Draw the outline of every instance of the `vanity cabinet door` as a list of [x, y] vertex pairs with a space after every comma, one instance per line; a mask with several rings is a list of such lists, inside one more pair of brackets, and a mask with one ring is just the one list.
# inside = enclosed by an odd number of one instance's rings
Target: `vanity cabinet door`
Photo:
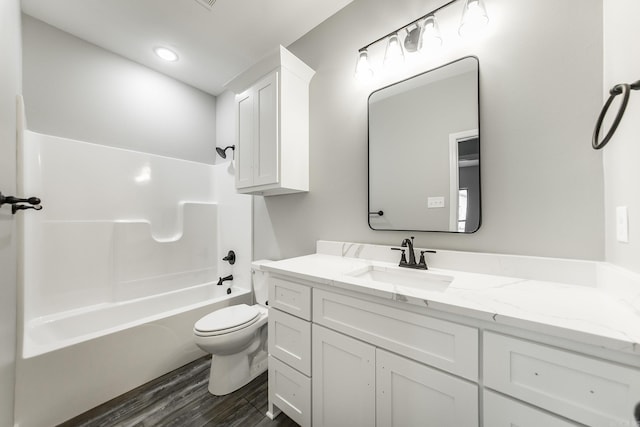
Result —
[[478, 389], [477, 385], [383, 350], [376, 349], [376, 426], [413, 427], [435, 426], [442, 427], [478, 427]]
[[578, 425], [511, 399], [490, 391], [485, 391], [483, 404], [484, 412], [484, 425], [488, 427], [561, 427], [578, 427]]
[[313, 325], [312, 342], [312, 393], [313, 397], [312, 418], [314, 427], [326, 427], [347, 426], [351, 427], [366, 426], [375, 426], [375, 347], [317, 325]]

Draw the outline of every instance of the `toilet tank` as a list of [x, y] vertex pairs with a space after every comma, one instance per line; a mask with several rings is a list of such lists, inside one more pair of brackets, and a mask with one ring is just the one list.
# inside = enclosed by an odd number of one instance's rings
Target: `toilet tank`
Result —
[[254, 292], [255, 298], [256, 303], [262, 306], [266, 306], [268, 298], [268, 287], [267, 272], [262, 269], [263, 265], [273, 262], [270, 260], [259, 260], [252, 263], [252, 284]]

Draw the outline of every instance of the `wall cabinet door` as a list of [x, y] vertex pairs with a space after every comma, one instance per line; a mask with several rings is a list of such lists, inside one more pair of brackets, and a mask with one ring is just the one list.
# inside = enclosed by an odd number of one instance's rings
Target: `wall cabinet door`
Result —
[[435, 426], [442, 427], [478, 427], [478, 389], [477, 385], [389, 352], [377, 348], [376, 353], [376, 426], [413, 427]]
[[253, 106], [255, 97], [251, 88], [245, 92], [237, 96], [236, 100], [237, 130], [237, 141], [235, 154], [236, 166], [236, 188], [243, 188], [253, 186], [253, 146], [254, 132], [253, 128], [254, 118], [254, 110]]
[[317, 325], [313, 325], [312, 340], [312, 393], [313, 397], [312, 418], [314, 427], [340, 427], [375, 426], [375, 347]]
[[274, 184], [278, 182], [279, 151], [278, 118], [278, 72], [273, 72], [236, 98], [236, 103], [238, 122], [237, 127], [237, 153], [236, 188], [243, 188], [262, 185]]
[[254, 185], [262, 185], [278, 183], [279, 138], [278, 131], [278, 73], [274, 72], [259, 82], [254, 87], [255, 94], [254, 107], [254, 115], [255, 119], [254, 128], [255, 133], [253, 151], [253, 165], [254, 165], [253, 176]]

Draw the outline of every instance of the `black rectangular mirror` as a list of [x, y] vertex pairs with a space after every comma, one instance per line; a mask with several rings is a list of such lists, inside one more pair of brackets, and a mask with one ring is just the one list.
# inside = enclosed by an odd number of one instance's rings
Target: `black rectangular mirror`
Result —
[[368, 100], [368, 114], [369, 227], [375, 230], [432, 231], [460, 233], [473, 233], [480, 227], [481, 219], [480, 174], [479, 89], [479, 67], [477, 57], [466, 57], [373, 92]]

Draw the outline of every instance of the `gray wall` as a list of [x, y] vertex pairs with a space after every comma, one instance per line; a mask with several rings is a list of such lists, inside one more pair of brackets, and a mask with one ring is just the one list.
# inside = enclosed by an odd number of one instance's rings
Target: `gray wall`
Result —
[[24, 94], [29, 128], [33, 131], [177, 158], [215, 164], [215, 126], [216, 100], [213, 96], [68, 34], [31, 17], [23, 14], [24, 72]]
[[[598, 0], [559, 0], [552, 3], [523, 0], [492, 0], [486, 3], [491, 21], [486, 33], [474, 40], [460, 40], [455, 34], [461, 7], [458, 3], [442, 12], [440, 26], [447, 38], [442, 52], [407, 66], [403, 71], [362, 85], [353, 78], [357, 50], [377, 38], [438, 6], [442, 2], [418, 0], [356, 0], [288, 48], [316, 71], [310, 91], [310, 193], [256, 199], [254, 205], [255, 257], [289, 257], [313, 252], [316, 239], [343, 240], [397, 245], [409, 233], [373, 231], [367, 227], [367, 134], [366, 101], [370, 92], [389, 83], [467, 55], [477, 55], [480, 65], [483, 226], [473, 235], [415, 232], [417, 246], [461, 250], [601, 260], [604, 253], [603, 176], [601, 154], [590, 148], [591, 131], [602, 101], [602, 2]], [[408, 187], [403, 190], [409, 197], [412, 190]]]
[[[21, 91], [21, 66], [20, 7], [19, 0], [1, 0], [0, 5], [0, 191], [7, 195], [15, 195], [16, 187], [16, 97]], [[7, 205], [0, 208], [0, 427], [13, 426], [16, 347], [16, 254], [16, 235], [15, 219]]]
[[[638, 163], [640, 155], [640, 93], [636, 91], [631, 93], [626, 112], [614, 137], [604, 149], [605, 208], [606, 216], [606, 260], [640, 274], [640, 192], [638, 188], [640, 181], [640, 170]], [[637, 23], [640, 12], [640, 3], [636, 0], [604, 0], [604, 96], [608, 97], [608, 90], [616, 84], [634, 82], [640, 79], [640, 58], [637, 43], [640, 38], [640, 28]], [[629, 244], [616, 241], [616, 206], [627, 206], [629, 217]]]

